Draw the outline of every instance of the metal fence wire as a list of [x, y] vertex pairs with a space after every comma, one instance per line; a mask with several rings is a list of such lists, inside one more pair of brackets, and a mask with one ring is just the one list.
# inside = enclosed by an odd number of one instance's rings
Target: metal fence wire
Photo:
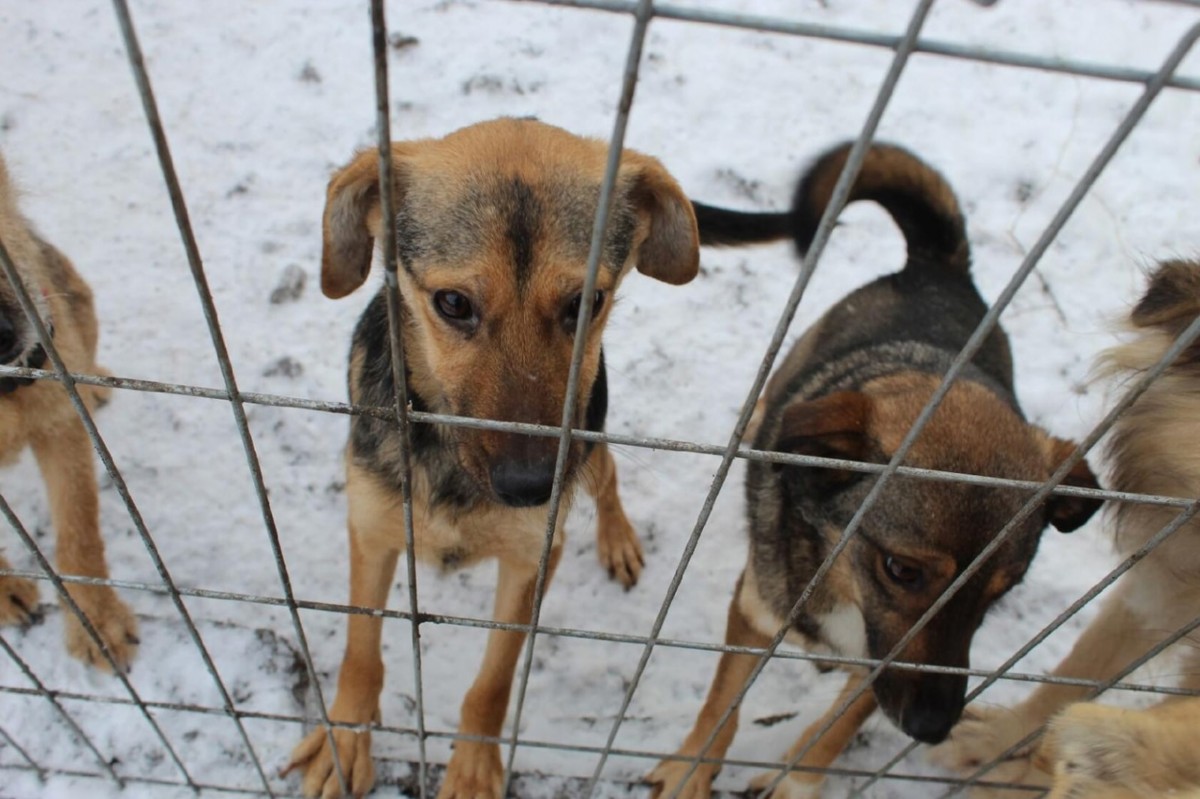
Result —
[[[1190, 324], [1157, 365], [1121, 387], [1105, 414], [1045, 484], [905, 467], [906, 454], [968, 361], [993, 329], [1115, 155], [1164, 91], [1195, 97], [1200, 78], [1177, 72], [1200, 36], [1200, 13], [1153, 70], [967, 45], [922, 34], [933, 0], [917, 1], [901, 35], [643, 0], [528, 0], [514, 5], [547, 5], [627, 16], [632, 24], [600, 202], [595, 224], [561, 428], [414, 412], [407, 402], [393, 228], [385, 224], [384, 263], [396, 396], [391, 407], [374, 407], [243, 390], [239, 386], [133, 18], [126, 0], [114, 0], [113, 7], [220, 371], [223, 387], [69, 373], [1, 241], [0, 266], [49, 356], [46, 370], [0, 365], [0, 376], [58, 381], [65, 388], [159, 580], [93, 579], [57, 573], [40, 538], [0, 491], [0, 512], [38, 568], [0, 571], [48, 584], [94, 640], [114, 671], [119, 691], [88, 687], [60, 688], [33, 664], [20, 633], [0, 628], [0, 647], [23, 680], [8, 679], [0, 687], [0, 796], [20, 777], [69, 778], [83, 791], [109, 786], [155, 792], [178, 788], [221, 794], [298, 796], [298, 781], [275, 774], [286, 753], [265, 749], [259, 736], [270, 726], [298, 741], [302, 730], [331, 723], [327, 711], [331, 676], [314, 657], [312, 620], [363, 613], [404, 625], [410, 633], [412, 673], [392, 672], [389, 691], [402, 684], [412, 697], [412, 724], [375, 724], [376, 750], [386, 735], [407, 742], [406, 757], [385, 759], [380, 794], [398, 788], [403, 795], [432, 796], [429, 742], [457, 739], [440, 719], [454, 716], [458, 707], [433, 709], [426, 694], [421, 634], [435, 628], [520, 629], [528, 633], [503, 744], [509, 795], [546, 796], [547, 767], [520, 768], [517, 751], [533, 752], [523, 762], [537, 764], [540, 753], [567, 752], [589, 762], [558, 796], [634, 796], [647, 789], [609, 777], [610, 758], [643, 763], [643, 772], [673, 753], [621, 745], [621, 735], [656, 650], [730, 651], [761, 656], [746, 687], [726, 710], [727, 717], [771, 664], [809, 660], [864, 667], [869, 677], [836, 711], [840, 717], [886, 668], [968, 675], [974, 682], [968, 702], [996, 683], [1072, 685], [1096, 695], [1113, 689], [1148, 697], [1190, 695], [1186, 689], [1131, 679], [1134, 671], [1200, 625], [1200, 617], [1172, 632], [1121, 673], [1103, 682], [1020, 672], [1017, 664], [1200, 510], [1200, 498], [1144, 495], [1060, 486], [1068, 472], [1093, 449], [1122, 413], [1200, 333], [1200, 319]], [[657, 19], [838, 43], [890, 53], [890, 60], [816, 234], [769, 339], [726, 444], [569, 429], [610, 199], [649, 33]], [[752, 450], [740, 444], [754, 409], [819, 263], [868, 147], [914, 54], [1086, 80], [1127, 84], [1141, 91], [1028, 250], [888, 464], [875, 465]], [[413, 514], [405, 459], [404, 516], [408, 568], [401, 607], [381, 610], [303, 599], [294, 586], [295, 551], [287, 556], [249, 418], [261, 406], [341, 416], [368, 414], [400, 425], [453, 425], [559, 438], [559, 446], [548, 520], [557, 518], [568, 446], [573, 439], [712, 458], [712, 479], [680, 551], [650, 628], [636, 631], [553, 626], [540, 622], [554, 524], [548, 521], [530, 625], [510, 625], [480, 617], [423, 611], [413, 550]], [[798, 616], [890, 479], [899, 476], [1023, 489], [1029, 493], [1025, 506], [957, 578], [892, 651], [882, 659], [839, 657], [781, 649], [786, 626], [761, 650], [665, 636], [666, 622], [717, 502], [738, 459], [850, 469], [877, 475], [874, 488], [793, 608], [791, 620]], [[125, 479], [120, 459], [114, 456], [79, 392], [81, 385], [229, 403], [277, 573], [279, 594], [228, 591], [178, 583]], [[1051, 621], [1032, 633], [996, 668], [964, 669], [898, 662], [899, 653], [1050, 494], [1164, 506], [1179, 514], [1141, 549], [1117, 565]], [[212, 683], [218, 702], [149, 700], [124, 673], [66, 589], [70, 584], [97, 584], [166, 598]], [[637, 653], [635, 667], [622, 674], [619, 708], [594, 722], [603, 742], [586, 745], [525, 735], [528, 689], [546, 639], [589, 641]], [[266, 712], [247, 706], [210, 652], [212, 628], [194, 618], [194, 601], [248, 604], [281, 613], [286, 629], [312, 701], [302, 713]], [[846, 779], [853, 795], [887, 795], [882, 786], [917, 786], [924, 795], [953, 796], [982, 781], [1020, 796], [1040, 796], [1045, 788], [988, 778], [997, 759], [964, 779], [914, 766], [913, 742], [885, 755], [876, 769], [835, 765], [826, 772]], [[178, 714], [206, 726], [228, 725], [237, 735], [224, 756], [251, 777], [236, 784], [189, 765], [189, 739], [172, 732]], [[382, 185], [391, 185], [389, 41], [382, 0], [369, 2], [375, 70], [376, 132]], [[77, 720], [81, 708], [98, 706], [134, 712], [122, 723], [145, 726], [130, 735], [164, 767], [145, 771], [116, 738]], [[47, 705], [83, 757], [69, 764], [44, 757], [35, 741], [48, 733], [25, 724], [25, 701]], [[714, 760], [703, 753], [690, 762], [777, 769], [792, 768], [836, 721], [832, 720], [788, 762], [764, 757]], [[389, 192], [382, 192], [383, 219], [394, 218]], [[687, 729], [680, 728], [667, 739], [680, 742]]]

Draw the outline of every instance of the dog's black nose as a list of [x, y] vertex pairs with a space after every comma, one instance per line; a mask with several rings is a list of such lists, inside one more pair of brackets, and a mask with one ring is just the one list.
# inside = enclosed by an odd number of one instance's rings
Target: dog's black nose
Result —
[[491, 468], [491, 481], [493, 489], [500, 500], [505, 504], [512, 507], [530, 507], [547, 503], [551, 494], [555, 463], [554, 459], [540, 459], [536, 461], [504, 461]]
[[16, 330], [8, 318], [0, 312], [0, 364], [8, 364], [20, 354], [20, 348], [19, 338]]
[[923, 708], [911, 708], [904, 714], [902, 726], [904, 732], [918, 741], [928, 744], [937, 744], [946, 739], [959, 717], [960, 713], [948, 713], [937, 709]]

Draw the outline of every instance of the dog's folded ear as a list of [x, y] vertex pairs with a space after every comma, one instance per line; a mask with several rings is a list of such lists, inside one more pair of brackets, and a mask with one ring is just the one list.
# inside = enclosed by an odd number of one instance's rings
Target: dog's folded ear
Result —
[[622, 178], [627, 186], [626, 195], [645, 226], [645, 236], [636, 253], [636, 268], [644, 274], [669, 284], [680, 285], [689, 282], [697, 275], [699, 268], [699, 230], [692, 204], [679, 185], [655, 158], [628, 151], [623, 154]]
[[[335, 299], [348, 295], [364, 283], [369, 273], [372, 261], [374, 240], [381, 231], [378, 150], [363, 150], [333, 175], [328, 186], [322, 226], [323, 240], [321, 268], [321, 289], [326, 296]], [[397, 210], [404, 199], [403, 160], [412, 145], [395, 142], [392, 146], [394, 193]]]
[[[1103, 503], [1098, 499], [1058, 495], [1051, 495], [1046, 504], [1046, 519], [1060, 532], [1072, 532], [1087, 522]], [[1071, 470], [1063, 480], [1061, 485], [1097, 489], [1101, 487], [1085, 459], [1081, 459]], [[1076, 444], [1071, 441], [1048, 436], [1050, 445], [1048, 468], [1053, 472], [1075, 450]]]
[[[814, 400], [793, 402], [784, 409], [780, 429], [774, 449], [781, 452], [846, 460], [862, 461], [866, 458], [869, 448], [868, 425], [871, 413], [871, 400], [866, 394], [850, 391], [841, 391]], [[806, 479], [814, 489], [825, 491], [836, 490], [861, 477], [863, 473], [851, 470], [820, 467], [804, 467]]]

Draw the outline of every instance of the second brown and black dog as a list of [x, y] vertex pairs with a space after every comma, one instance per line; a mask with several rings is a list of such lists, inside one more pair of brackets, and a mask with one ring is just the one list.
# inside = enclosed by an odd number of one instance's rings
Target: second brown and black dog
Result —
[[[470, 126], [440, 139], [394, 143], [396, 220], [381, 220], [377, 153], [365, 151], [332, 177], [325, 206], [322, 288], [329, 297], [342, 297], [364, 283], [372, 263], [373, 243], [385, 223], [396, 226], [409, 397], [415, 410], [547, 425], [560, 425], [589, 249], [607, 155], [607, 145], [531, 120], [502, 119]], [[535, 580], [546, 535], [558, 440], [463, 427], [417, 424], [412, 432], [412, 500], [416, 556], [448, 570], [491, 558], [499, 560], [494, 620], [523, 626], [531, 620]], [[699, 239], [692, 204], [658, 161], [631, 151], [623, 152], [580, 374], [574, 426], [597, 431], [606, 421], [607, 391], [601, 337], [618, 284], [631, 269], [672, 284], [686, 283], [698, 273]], [[350, 550], [350, 603], [382, 609], [405, 541], [400, 482], [400, 436], [396, 424], [365, 415], [354, 418], [346, 454]], [[498, 743], [524, 631], [493, 630], [476, 680], [463, 701], [458, 740], [439, 793], [441, 799], [491, 799], [500, 795], [503, 777]], [[573, 441], [547, 577], [561, 558], [562, 526], [574, 487], [582, 480], [598, 503], [598, 550], [603, 566], [627, 587], [636, 581], [642, 566], [642, 548], [619, 502], [614, 464], [607, 448]], [[365, 725], [378, 721], [384, 670], [380, 651], [381, 617], [352, 615], [331, 720]], [[354, 335], [349, 368], [350, 397], [357, 404], [391, 407], [394, 394], [385, 299], [381, 291], [363, 314]], [[337, 796], [341, 791], [325, 729], [317, 729], [294, 750], [291, 766], [303, 768], [306, 795]], [[334, 733], [341, 770], [355, 796], [367, 792], [374, 782], [369, 733], [337, 728]]]
[[[964, 220], [953, 192], [941, 176], [911, 153], [891, 145], [870, 148], [849, 199], [877, 201], [896, 221], [908, 244], [905, 268], [861, 287], [835, 305], [801, 337], [767, 385], [753, 448], [876, 463], [887, 463], [987, 310], [972, 280]], [[788, 633], [789, 640], [817, 652], [876, 659], [886, 656], [947, 587], [1024, 505], [1028, 492], [961, 483], [893, 477]], [[849, 470], [782, 466], [752, 460], [746, 472], [750, 549], [729, 609], [725, 643], [743, 647], [766, 647], [876, 481], [872, 476]], [[1074, 448], [1026, 421], [1014, 394], [1011, 354], [1005, 333], [996, 328], [958, 378], [904, 460], [905, 465], [943, 471], [1035, 481], [1045, 480]], [[1067, 532], [1085, 523], [1100, 503], [1056, 495], [1025, 521], [899, 655], [902, 662], [966, 668], [972, 637], [990, 606], [1023, 578], [1047, 524]], [[888, 668], [815, 743], [812, 738], [862, 683], [866, 671], [855, 669], [828, 714], [805, 731], [787, 758], [808, 747], [800, 767], [828, 767], [877, 706], [906, 733], [925, 743], [943, 740], [962, 713], [967, 676]], [[809, 246], [848, 155], [848, 144], [822, 155], [802, 179], [791, 214], [739, 214], [701, 206], [697, 214], [712, 238], [731, 245], [793, 234], [802, 253]], [[723, 653], [707, 698], [679, 754], [694, 759], [712, 736], [705, 758], [723, 758], [736, 730], [736, 713], [718, 730], [720, 717], [743, 687], [758, 657]], [[657, 796], [708, 797], [717, 766], [703, 762], [683, 784], [691, 762], [669, 759], [648, 775]], [[775, 797], [812, 797], [819, 791], [821, 773], [790, 772], [774, 792]], [[1097, 486], [1093, 475], [1082, 461], [1066, 481], [1077, 486]]]
[[[0, 464], [16, 458], [27, 447], [32, 449], [44, 479], [56, 538], [56, 565], [61, 574], [108, 578], [100, 521], [99, 498], [91, 442], [62, 385], [56, 381], [0, 376]], [[0, 238], [68, 370], [104, 375], [95, 362], [98, 330], [91, 289], [59, 250], [40, 236], [22, 214], [4, 163], [0, 158]], [[136, 618], [109, 586], [72, 584], [66, 589], [101, 637], [118, 669], [127, 670], [138, 646]], [[18, 301], [16, 288], [0, 273], [0, 364], [41, 369], [47, 362], [46, 353]], [[0, 623], [28, 623], [36, 613], [37, 591], [34, 582], [12, 575], [0, 576]], [[70, 654], [98, 668], [111, 669], [111, 664], [74, 614], [65, 614], [65, 640]], [[80, 385], [80, 395], [93, 407], [104, 402], [110, 389]], [[9, 570], [8, 562], [0, 555], [0, 569]]]

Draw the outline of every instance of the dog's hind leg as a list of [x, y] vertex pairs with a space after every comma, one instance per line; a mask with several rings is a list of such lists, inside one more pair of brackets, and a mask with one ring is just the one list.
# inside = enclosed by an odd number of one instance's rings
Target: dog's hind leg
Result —
[[592, 449], [587, 466], [585, 484], [597, 507], [597, 551], [602, 567], [625, 587], [630, 588], [637, 583], [644, 564], [644, 555], [638, 536], [628, 518], [620, 501], [615, 463], [606, 443], [599, 443]]
[[[99, 578], [108, 578], [103, 542], [100, 535], [98, 490], [90, 443], [82, 422], [72, 415], [51, 430], [39, 432], [31, 438], [31, 444], [46, 486], [56, 538], [56, 562], [60, 574]], [[135, 617], [110, 586], [69, 584], [66, 589], [103, 640], [119, 669], [127, 670], [139, 644]], [[66, 645], [70, 655], [107, 671], [110, 665], [74, 614], [67, 613], [65, 624]]]
[[[348, 618], [346, 650], [339, 673], [337, 694], [328, 714], [331, 721], [365, 725], [380, 721], [379, 699], [385, 677], [381, 651], [382, 618], [374, 615], [350, 614]], [[352, 521], [349, 527], [350, 551], [350, 604], [357, 607], [384, 609], [400, 551], [380, 544], [380, 538], [362, 535]], [[338, 797], [342, 794], [337, 772], [334, 768], [327, 729], [322, 726], [310, 733], [293, 751], [284, 773], [298, 767], [304, 770], [303, 792], [308, 797]], [[342, 774], [354, 796], [361, 796], [372, 788], [375, 778], [370, 752], [371, 732], [338, 728], [332, 731]]]
[[[874, 693], [869, 689], [860, 694], [841, 715], [835, 717], [835, 712], [862, 684], [866, 677], [856, 671], [849, 678], [828, 712], [821, 719], [809, 726], [784, 757], [788, 763], [802, 750], [809, 749], [796, 765], [801, 767], [826, 768], [841, 754], [861, 726], [877, 707]], [[818, 796], [825, 775], [818, 771], [790, 771], [772, 792], [771, 799], [812, 799]], [[753, 779], [750, 786], [756, 790], [762, 790], [775, 780], [779, 772], [767, 772]], [[814, 743], [815, 734], [832, 721], [832, 726]]]
[[[463, 701], [459, 730], [459, 735], [495, 738], [500, 735], [507, 709], [516, 667], [526, 636], [525, 631], [492, 629], [489, 633], [484, 658], [477, 676]], [[499, 745], [494, 742], [459, 739], [456, 744], [437, 799], [500, 799], [504, 777]], [[528, 625], [532, 619], [537, 565], [501, 558], [499, 566], [493, 619], [498, 622]], [[548, 588], [561, 556], [561, 547], [557, 546], [550, 553], [545, 584]]]
[[[685, 758], [693, 758], [700, 754], [705, 741], [713, 734], [724, 711], [743, 688], [759, 659], [757, 655], [724, 653], [720, 657], [707, 697], [694, 726], [677, 754]], [[644, 780], [655, 785], [651, 793], [652, 798], [675, 796], [679, 799], [707, 799], [711, 794], [711, 784], [719, 769], [718, 765], [706, 762], [699, 763], [685, 785], [680, 786], [691, 765], [689, 760], [662, 760]], [[742, 582], [740, 578], [729, 608], [725, 644], [729, 646], [765, 648], [771, 639], [754, 628], [743, 612], [739, 604]], [[706, 753], [705, 758], [719, 759], [724, 756], [736, 732], [738, 721], [737, 707], [720, 729]]]

